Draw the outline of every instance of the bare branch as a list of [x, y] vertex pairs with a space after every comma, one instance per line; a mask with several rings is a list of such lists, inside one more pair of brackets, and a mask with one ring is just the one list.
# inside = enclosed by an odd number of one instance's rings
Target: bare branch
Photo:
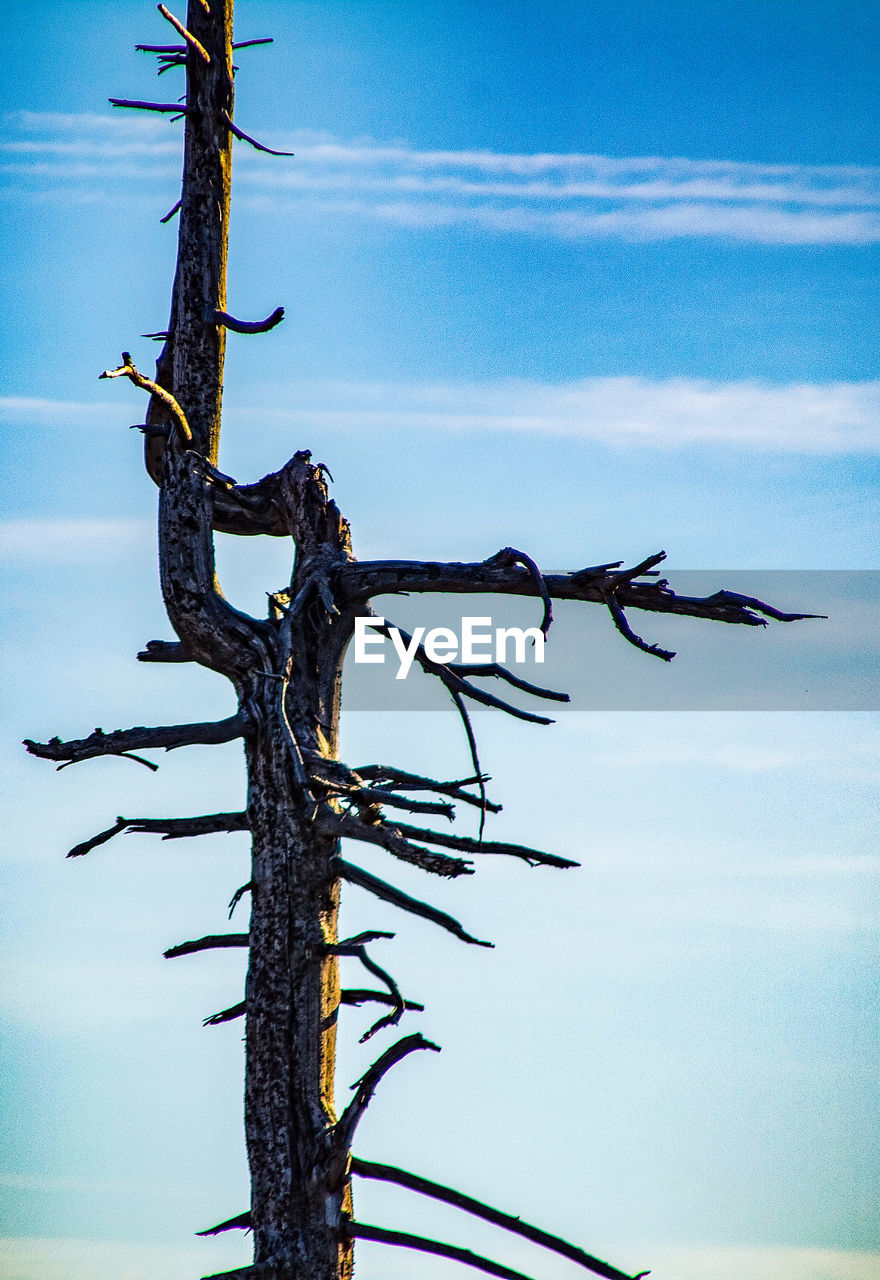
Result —
[[381, 824], [368, 824], [352, 814], [338, 814], [326, 811], [317, 816], [316, 823], [317, 828], [327, 835], [358, 840], [379, 845], [398, 858], [436, 875], [453, 878], [460, 875], [473, 873], [473, 867], [464, 860], [446, 856], [410, 843], [397, 833], [393, 826]]
[[382, 938], [393, 938], [395, 934], [382, 931], [368, 933], [327, 946], [325, 953], [338, 956], [351, 956], [359, 959], [366, 969], [386, 985], [388, 996], [387, 1002], [393, 1007], [391, 1013], [381, 1016], [360, 1038], [360, 1043], [364, 1043], [380, 1030], [398, 1023], [406, 1008], [406, 1004], [396, 983], [389, 973], [371, 959], [366, 950], [366, 942]]
[[249, 947], [249, 935], [245, 933], [239, 934], [209, 935], [199, 939], [185, 942], [170, 948], [163, 953], [165, 958], [173, 958], [211, 949], [244, 948]]
[[167, 408], [175, 422], [182, 438], [187, 443], [191, 443], [193, 438], [191, 430], [185, 414], [173, 395], [155, 382], [139, 373], [132, 361], [130, 353], [122, 352], [123, 365], [114, 370], [105, 370], [99, 376], [99, 380], [125, 376], [141, 389], [147, 391]]
[[[340, 1004], [358, 1007], [364, 1003], [374, 1002], [388, 1005], [395, 1003], [392, 997], [386, 993], [362, 989], [341, 989], [339, 1000]], [[404, 1000], [404, 1007], [406, 1011], [424, 1011], [424, 1005], [414, 1001]]]
[[175, 641], [149, 640], [146, 644], [145, 649], [137, 654], [137, 660], [141, 662], [184, 663], [190, 663], [196, 661], [181, 642]]
[[230, 812], [186, 818], [158, 819], [117, 817], [114, 826], [73, 847], [66, 856], [71, 857], [82, 856], [126, 830], [132, 833], [161, 833], [164, 840], [192, 837], [214, 833], [248, 830], [247, 814], [243, 812]]
[[134, 109], [146, 110], [160, 113], [173, 114], [179, 117], [188, 114], [188, 110], [179, 103], [158, 103], [136, 100], [130, 100], [110, 98], [109, 102], [116, 107]]
[[207, 51], [197, 38], [168, 10], [164, 4], [160, 3], [157, 6], [159, 13], [177, 30], [188, 46], [203, 60], [206, 65], [210, 65], [211, 59]]
[[254, 885], [253, 879], [237, 888], [232, 896], [228, 905], [228, 918], [231, 919], [237, 906], [247, 892], [252, 892]]
[[274, 150], [262, 144], [235, 125], [228, 114], [225, 110], [220, 112], [220, 118], [232, 134], [240, 140], [248, 143], [258, 150], [273, 155], [287, 157], [295, 155], [289, 152]]
[[138, 727], [106, 733], [98, 727], [88, 738], [64, 742], [55, 736], [46, 743], [24, 740], [24, 744], [29, 753], [44, 759], [74, 763], [99, 756], [123, 755], [137, 749], [150, 748], [163, 748], [168, 751], [187, 745], [220, 744], [245, 736], [249, 728], [249, 719], [244, 712], [239, 712], [225, 720], [172, 726]]
[[[236, 1019], [245, 1015], [246, 1011], [246, 1000], [241, 1002], [204, 1019], [203, 1026], [219, 1025]], [[204, 1232], [196, 1234], [213, 1234], [213, 1232]], [[215, 1230], [219, 1230], [226, 1229], [221, 1227]]]
[[519, 677], [500, 664], [496, 663], [485, 663], [483, 664], [448, 664], [449, 670], [462, 677], [494, 677], [502, 679], [514, 687], [537, 697], [555, 701], [570, 702], [570, 695], [554, 691], [533, 684]]
[[237, 42], [232, 42], [232, 49], [236, 50], [260, 45], [264, 45], [275, 42], [273, 38], [270, 37], [266, 38], [260, 38]]
[[544, 611], [540, 629], [546, 640], [553, 618], [552, 601], [543, 576], [534, 560], [522, 552], [514, 548], [508, 547], [496, 553], [492, 560], [504, 565], [520, 564], [526, 569], [535, 585], [538, 594], [543, 599]]
[[646, 642], [632, 630], [625, 616], [624, 611], [613, 593], [609, 592], [606, 597], [605, 601], [617, 631], [631, 644], [642, 651], [668, 662], [676, 656], [674, 651], [668, 651], [657, 645]]
[[[614, 589], [619, 605], [648, 611], [695, 617], [732, 624], [763, 626], [767, 617], [785, 622], [820, 616], [784, 613], [757, 599], [724, 591], [702, 598], [679, 596], [662, 581], [641, 583], [630, 581], [635, 571], [624, 571], [624, 580], [615, 586], [616, 575], [608, 571], [619, 567], [619, 563], [594, 566], [571, 573], [542, 575], [547, 589], [553, 600], [576, 600], [604, 604], [606, 590]], [[507, 567], [490, 560], [472, 563], [409, 561], [361, 561], [342, 566], [339, 577], [341, 590], [350, 600], [360, 602], [377, 595], [413, 593], [493, 594], [541, 596], [534, 581], [517, 566]], [[658, 562], [659, 553], [640, 564]]]
[[447, 795], [459, 801], [496, 813], [502, 810], [501, 805], [486, 801], [463, 790], [467, 786], [480, 784], [491, 780], [489, 775], [476, 775], [459, 780], [442, 782], [386, 765], [357, 766], [355, 773], [366, 780], [383, 782], [386, 786], [410, 791], [428, 790]]
[[531, 1280], [528, 1276], [463, 1248], [408, 1233], [397, 1231], [349, 1220], [347, 1224], [347, 1231], [351, 1237], [375, 1241], [452, 1259], [488, 1274], [499, 1277], [503, 1280]]
[[356, 1094], [333, 1128], [333, 1144], [344, 1165], [357, 1125], [365, 1113], [379, 1083], [388, 1070], [412, 1052], [422, 1050], [440, 1051], [440, 1046], [426, 1039], [418, 1032], [402, 1039], [391, 1046], [375, 1061], [352, 1087]]
[[160, 223], [164, 224], [169, 222], [173, 217], [179, 213], [182, 204], [182, 200], [178, 200], [164, 216], [160, 218]]
[[467, 943], [492, 948], [492, 943], [480, 940], [467, 933], [459, 922], [446, 913], [407, 894], [368, 872], [340, 858], [335, 858], [333, 865], [334, 872], [347, 882], [357, 885], [381, 899], [407, 912], [433, 922]]
[[277, 1269], [280, 1265], [280, 1260], [274, 1258], [258, 1263], [250, 1264], [236, 1269], [203, 1277], [202, 1280], [272, 1280], [278, 1273]]
[[533, 866], [544, 865], [560, 868], [573, 868], [581, 864], [560, 856], [512, 843], [476, 840], [469, 838], [408, 825], [395, 821], [394, 826], [406, 839], [415, 839], [466, 852], [505, 855], [521, 859]]
[[367, 1178], [390, 1182], [413, 1190], [419, 1193], [445, 1202], [521, 1236], [559, 1254], [609, 1280], [632, 1280], [625, 1273], [564, 1240], [540, 1229], [523, 1222], [519, 1217], [507, 1214], [453, 1189], [392, 1166], [365, 1161], [357, 1157], [351, 1157], [351, 1173]]
[[253, 322], [240, 321], [226, 311], [214, 311], [211, 323], [224, 326], [228, 330], [243, 334], [254, 334], [267, 332], [274, 328], [283, 320], [285, 312], [283, 307], [277, 307], [265, 320]]
[[[464, 695], [484, 705], [501, 710], [517, 718], [531, 722], [548, 725], [554, 722], [551, 719], [523, 710], [510, 704], [483, 690], [471, 685], [459, 675], [458, 671], [468, 669], [457, 665], [436, 662], [429, 657], [423, 646], [419, 644], [415, 646], [414, 659], [426, 673], [438, 677], [446, 687], [455, 701], [458, 695]], [[413, 645], [413, 637], [401, 628], [394, 626], [409, 648]], [[390, 637], [391, 627], [388, 623], [372, 628], [379, 633]], [[478, 762], [474, 757], [474, 769], [480, 773]], [[463, 711], [459, 708], [467, 727], [468, 722]]]
[[229, 1230], [237, 1229], [248, 1230], [252, 1230], [251, 1215], [247, 1212], [225, 1221], [211, 1228], [195, 1233], [197, 1236], [204, 1237], [213, 1236]]
[[181, 54], [185, 54], [186, 50], [186, 45], [167, 45], [145, 44], [135, 44], [135, 50], [156, 54], [164, 54], [168, 55]]

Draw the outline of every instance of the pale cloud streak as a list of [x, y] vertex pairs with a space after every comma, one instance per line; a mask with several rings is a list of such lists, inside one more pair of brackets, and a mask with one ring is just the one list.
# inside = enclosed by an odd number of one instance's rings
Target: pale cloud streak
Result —
[[[665, 448], [712, 446], [735, 447], [753, 451], [809, 454], [874, 453], [880, 450], [880, 381], [773, 384], [755, 381], [726, 382], [683, 378], [656, 380], [630, 376], [589, 378], [556, 384], [522, 380], [453, 384], [294, 383], [275, 389], [263, 404], [228, 405], [228, 418], [276, 429], [316, 426], [329, 430], [489, 433], [510, 433], [579, 438], [610, 446]], [[28, 424], [108, 425], [119, 421], [122, 407], [34, 398], [0, 398], [0, 418], [20, 428]]]
[[[619, 157], [585, 154], [522, 154], [476, 150], [423, 150], [369, 140], [347, 141], [300, 131], [274, 134], [267, 140], [295, 152], [293, 159], [276, 159], [271, 166], [241, 147], [236, 158], [236, 177], [244, 191], [238, 203], [273, 211], [328, 213], [380, 220], [411, 228], [469, 227], [495, 234], [544, 236], [572, 241], [612, 237], [643, 241], [701, 237], [767, 244], [862, 244], [880, 241], [880, 168], [773, 164], [653, 156]], [[165, 121], [137, 116], [19, 112], [11, 118], [14, 135], [0, 145], [0, 171], [16, 189], [44, 184], [113, 187], [124, 181], [175, 179], [180, 171], [180, 137]]]

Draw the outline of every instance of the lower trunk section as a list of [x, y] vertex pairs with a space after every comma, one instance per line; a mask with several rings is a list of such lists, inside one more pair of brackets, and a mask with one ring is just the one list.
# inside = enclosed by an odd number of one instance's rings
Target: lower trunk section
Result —
[[276, 733], [264, 733], [249, 749], [249, 816], [253, 838], [251, 942], [247, 992], [245, 1123], [252, 1184], [252, 1218], [256, 1262], [270, 1262], [277, 1280], [350, 1280], [353, 1248], [341, 1228], [346, 1186], [333, 1166], [331, 1136], [335, 1119], [333, 1091], [336, 1019], [339, 1001], [338, 963], [326, 948], [337, 941], [338, 883], [329, 870], [337, 841], [316, 835], [307, 803], [292, 803], [289, 747], [280, 724]]

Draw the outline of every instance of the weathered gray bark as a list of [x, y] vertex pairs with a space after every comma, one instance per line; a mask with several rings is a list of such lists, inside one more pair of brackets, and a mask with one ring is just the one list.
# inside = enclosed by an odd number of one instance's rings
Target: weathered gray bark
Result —
[[[196, 662], [228, 676], [238, 694], [238, 714], [216, 723], [129, 729], [68, 742], [26, 743], [32, 753], [67, 765], [101, 755], [131, 756], [135, 750], [244, 739], [248, 774], [247, 812], [168, 819], [123, 819], [69, 851], [79, 857], [125, 831], [156, 832], [171, 840], [219, 831], [251, 831], [252, 879], [234, 895], [230, 910], [249, 891], [252, 911], [248, 933], [214, 935], [170, 948], [169, 957], [228, 945], [249, 947], [246, 1001], [205, 1020], [212, 1024], [246, 1014], [245, 1126], [252, 1190], [250, 1211], [211, 1230], [252, 1227], [255, 1264], [228, 1275], [276, 1280], [350, 1280], [356, 1236], [451, 1257], [490, 1274], [526, 1278], [464, 1249], [353, 1221], [350, 1149], [357, 1125], [384, 1073], [410, 1052], [438, 1047], [414, 1034], [388, 1047], [358, 1083], [353, 1100], [339, 1118], [334, 1109], [335, 1036], [338, 1006], [373, 1001], [389, 1009], [366, 1035], [396, 1024], [406, 1009], [420, 1009], [365, 952], [373, 933], [340, 942], [336, 931], [340, 884], [344, 879], [472, 944], [487, 946], [451, 916], [340, 858], [340, 836], [366, 841], [432, 874], [455, 876], [472, 872], [471, 861], [441, 851], [512, 856], [535, 866], [574, 867], [572, 860], [517, 845], [443, 834], [387, 818], [386, 807], [452, 817], [451, 800], [479, 806], [482, 816], [499, 808], [486, 799], [465, 698], [547, 724], [471, 683], [475, 677], [493, 677], [545, 699], [566, 696], [537, 688], [494, 663], [471, 668], [433, 662], [421, 648], [416, 661], [445, 685], [464, 721], [474, 765], [473, 777], [443, 783], [383, 764], [351, 769], [338, 759], [341, 668], [356, 616], [370, 612], [370, 598], [391, 592], [491, 592], [542, 598], [545, 633], [552, 620], [551, 597], [604, 603], [625, 639], [665, 660], [673, 656], [633, 634], [623, 612], [626, 607], [753, 625], [798, 619], [750, 598], [720, 592], [704, 601], [677, 597], [663, 580], [645, 581], [663, 552], [626, 571], [608, 564], [545, 578], [528, 556], [509, 547], [474, 564], [354, 561], [347, 523], [329, 497], [323, 471], [304, 450], [257, 484], [241, 485], [217, 471], [226, 327], [245, 333], [264, 333], [281, 319], [280, 307], [265, 321], [237, 321], [225, 310], [232, 137], [253, 141], [233, 124], [232, 0], [190, 0], [185, 25], [161, 8], [184, 43], [139, 47], [159, 54], [161, 68], [186, 67], [185, 138], [177, 265], [168, 330], [153, 380], [139, 373], [128, 354], [106, 377], [126, 377], [151, 395], [144, 428], [146, 469], [159, 486], [159, 553], [162, 594], [177, 642], [151, 641], [140, 657], [143, 661]], [[295, 556], [289, 588], [270, 599], [270, 617], [258, 621], [227, 604], [215, 581], [213, 531], [290, 537]], [[627, 1280], [623, 1273], [574, 1246], [427, 1179], [359, 1161], [353, 1172], [390, 1179], [451, 1202], [557, 1251], [598, 1275]], [[356, 955], [388, 990], [339, 990], [338, 955]], [[174, 105], [112, 100], [119, 105], [173, 112]], [[425, 801], [400, 794], [430, 790], [438, 799]]]

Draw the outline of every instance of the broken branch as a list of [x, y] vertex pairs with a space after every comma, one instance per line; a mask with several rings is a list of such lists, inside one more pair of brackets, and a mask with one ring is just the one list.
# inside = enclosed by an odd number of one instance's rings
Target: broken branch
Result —
[[366, 933], [334, 944], [327, 944], [326, 953], [338, 956], [351, 956], [359, 959], [366, 969], [386, 985], [388, 996], [387, 1003], [392, 1004], [392, 1012], [381, 1017], [360, 1038], [360, 1043], [364, 1043], [380, 1030], [398, 1023], [406, 1008], [406, 1004], [395, 981], [388, 972], [371, 959], [366, 950], [366, 943], [380, 938], [393, 938], [394, 934], [382, 931]]
[[[238, 1018], [245, 1015], [246, 1011], [246, 1000], [206, 1018], [203, 1021], [203, 1026], [215, 1025], [219, 1025]], [[196, 1234], [212, 1234], [210, 1231]], [[225, 1228], [219, 1228], [216, 1230], [221, 1230]]]
[[212, 949], [245, 948], [249, 946], [249, 934], [237, 934], [209, 935], [199, 939], [185, 942], [172, 947], [163, 953], [165, 958], [172, 958]]
[[237, 1229], [248, 1230], [252, 1230], [251, 1216], [248, 1212], [225, 1221], [211, 1228], [195, 1233], [197, 1236], [204, 1237], [213, 1236], [229, 1230]]

